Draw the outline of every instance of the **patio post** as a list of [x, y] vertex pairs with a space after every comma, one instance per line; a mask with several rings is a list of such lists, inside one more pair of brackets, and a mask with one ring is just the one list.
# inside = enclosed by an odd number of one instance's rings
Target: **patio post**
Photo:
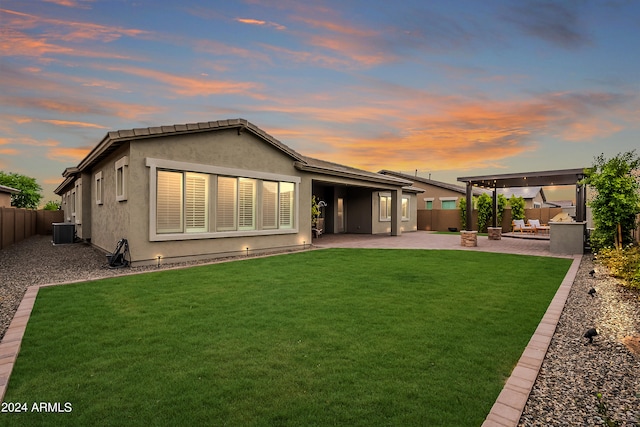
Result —
[[472, 188], [472, 182], [467, 180], [466, 193], [466, 221], [465, 228], [468, 232], [472, 230], [472, 224], [473, 220], [472, 215], [473, 211]]
[[498, 203], [498, 196], [497, 189], [494, 185], [493, 191], [492, 206], [493, 215], [492, 220], [492, 227], [498, 227], [497, 221]]
[[396, 236], [401, 235], [402, 206], [402, 190], [392, 190], [391, 193], [391, 235]]

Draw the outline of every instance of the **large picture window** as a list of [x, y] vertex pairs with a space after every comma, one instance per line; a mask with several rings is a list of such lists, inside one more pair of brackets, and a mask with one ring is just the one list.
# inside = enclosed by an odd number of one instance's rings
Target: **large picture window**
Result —
[[150, 200], [152, 200], [150, 237], [151, 241], [211, 238], [250, 235], [277, 234], [297, 232], [297, 184], [301, 180], [297, 177], [289, 177], [291, 181], [277, 180], [281, 175], [248, 171], [246, 176], [233, 176], [226, 173], [243, 172], [239, 170], [202, 165], [194, 165], [194, 171], [176, 169], [183, 165], [193, 165], [165, 160], [147, 159], [147, 166], [151, 167], [152, 172]]

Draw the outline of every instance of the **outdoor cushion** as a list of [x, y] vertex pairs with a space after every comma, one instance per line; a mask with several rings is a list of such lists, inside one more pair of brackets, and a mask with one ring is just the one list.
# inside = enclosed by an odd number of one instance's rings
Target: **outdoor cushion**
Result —
[[537, 219], [530, 219], [528, 222], [530, 226], [534, 227], [535, 228], [539, 228], [541, 225], [539, 220]]
[[524, 220], [513, 220], [512, 223], [513, 231], [528, 231], [530, 232], [534, 230], [533, 226], [525, 225]]

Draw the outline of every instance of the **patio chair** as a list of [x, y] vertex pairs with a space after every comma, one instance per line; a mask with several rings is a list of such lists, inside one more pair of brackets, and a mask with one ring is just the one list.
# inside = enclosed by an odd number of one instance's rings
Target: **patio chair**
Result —
[[534, 232], [537, 234], [540, 231], [544, 232], [548, 232], [551, 228], [546, 224], [541, 224], [539, 220], [537, 219], [531, 219], [528, 221], [528, 225], [534, 228]]
[[530, 225], [525, 225], [525, 224], [524, 220], [513, 220], [512, 223], [512, 232], [520, 231], [521, 233], [525, 232], [529, 233], [533, 233], [535, 232], [535, 228]]

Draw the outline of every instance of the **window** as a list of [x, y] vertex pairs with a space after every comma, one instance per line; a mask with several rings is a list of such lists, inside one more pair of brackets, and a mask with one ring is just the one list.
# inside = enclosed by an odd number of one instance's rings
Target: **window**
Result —
[[208, 186], [208, 175], [193, 173], [185, 173], [185, 232], [204, 232], [208, 231], [208, 195], [209, 191]]
[[236, 230], [236, 196], [237, 178], [223, 177], [219, 176], [217, 180], [216, 229], [218, 231], [229, 231]]
[[127, 201], [127, 197], [128, 163], [128, 157], [124, 156], [115, 163], [116, 179], [116, 201]]
[[183, 184], [182, 182], [183, 174], [178, 172], [162, 171], [157, 171], [157, 193], [156, 224], [157, 233], [177, 233], [183, 231], [183, 217], [182, 198]]
[[390, 221], [391, 219], [391, 196], [381, 196], [383, 195], [379, 196], [380, 204], [380, 221]]
[[103, 184], [102, 171], [99, 172], [95, 174], [95, 200], [97, 205], [102, 205], [103, 203], [102, 196], [103, 198]]
[[402, 200], [402, 205], [401, 210], [402, 212], [401, 217], [402, 215], [402, 220], [409, 220], [409, 215], [410, 217], [409, 210], [409, 198], [403, 197]]
[[251, 230], [255, 229], [255, 221], [256, 211], [255, 207], [256, 193], [256, 180], [244, 178], [238, 178], [238, 230]]
[[441, 209], [446, 210], [451, 210], [456, 209], [456, 202], [457, 198], [440, 198], [441, 204]]
[[146, 158], [145, 163], [150, 169], [150, 241], [161, 241], [283, 234], [297, 233], [297, 184], [301, 181], [299, 177], [262, 172], [247, 171], [238, 169], [158, 159]]
[[263, 181], [262, 198], [262, 229], [278, 229], [278, 204], [279, 197], [278, 182]]
[[156, 219], [156, 233], [179, 233], [204, 232], [208, 231], [208, 175], [192, 173], [159, 170], [157, 174]]
[[[392, 209], [392, 197], [389, 195], [379, 195], [380, 205], [380, 221], [391, 221]], [[401, 216], [402, 220], [406, 221], [410, 219], [410, 205], [408, 197], [402, 197], [401, 202]]]
[[430, 210], [434, 209], [433, 208], [433, 203], [434, 199], [432, 198], [425, 198], [425, 209]]
[[295, 210], [294, 199], [294, 192], [295, 188], [293, 183], [285, 182], [281, 182], [279, 186], [280, 187], [279, 200], [279, 208], [280, 212], [279, 219], [279, 227], [282, 229], [294, 229], [294, 223]]

